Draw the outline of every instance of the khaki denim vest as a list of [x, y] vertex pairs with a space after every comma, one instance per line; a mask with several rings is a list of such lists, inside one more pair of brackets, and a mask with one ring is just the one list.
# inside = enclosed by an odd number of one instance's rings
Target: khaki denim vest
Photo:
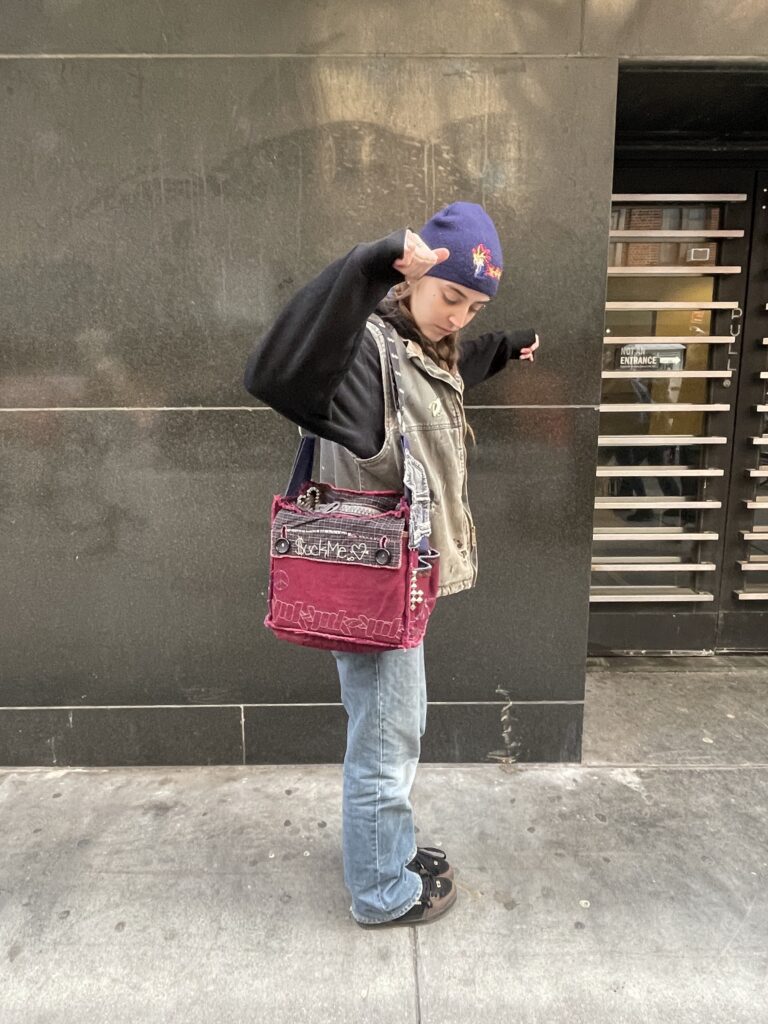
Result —
[[386, 436], [382, 449], [371, 458], [360, 458], [340, 444], [318, 438], [318, 479], [341, 487], [362, 490], [403, 490], [402, 453], [389, 379], [386, 343], [380, 331], [392, 332], [408, 358], [400, 358], [402, 395], [401, 402], [405, 426], [412, 454], [424, 465], [432, 497], [430, 545], [440, 553], [440, 581], [438, 596], [444, 596], [474, 587], [477, 577], [477, 557], [475, 529], [468, 502], [466, 449], [464, 441], [466, 423], [463, 405], [463, 381], [440, 368], [424, 354], [417, 344], [400, 336], [392, 326], [373, 313], [368, 319], [368, 329], [376, 341], [381, 361], [386, 423]]

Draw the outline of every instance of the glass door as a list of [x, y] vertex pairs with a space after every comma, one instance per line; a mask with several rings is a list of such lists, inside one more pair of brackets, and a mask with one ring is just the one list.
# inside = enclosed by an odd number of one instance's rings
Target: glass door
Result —
[[[597, 468], [595, 488], [591, 587], [590, 653], [713, 651], [724, 641], [722, 612], [742, 608], [746, 599], [758, 604], [763, 569], [761, 528], [765, 511], [759, 495], [741, 499], [748, 480], [759, 487], [764, 466], [749, 464], [741, 437], [740, 368], [744, 337], [744, 312], [748, 286], [757, 176], [754, 169], [644, 166], [617, 168], [611, 214]], [[727, 565], [735, 528], [747, 568]], [[744, 485], [734, 506], [730, 484], [735, 474]], [[753, 450], [760, 449], [759, 428], [750, 418]], [[744, 628], [739, 614], [732, 620], [732, 633]], [[750, 581], [734, 587], [736, 572]], [[752, 417], [759, 416], [762, 403], [755, 401]], [[744, 526], [747, 511], [757, 517]]]

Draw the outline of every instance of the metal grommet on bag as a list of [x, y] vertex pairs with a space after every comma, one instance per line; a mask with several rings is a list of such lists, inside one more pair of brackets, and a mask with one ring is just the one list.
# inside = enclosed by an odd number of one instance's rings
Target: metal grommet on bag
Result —
[[374, 552], [374, 559], [378, 565], [384, 566], [390, 563], [392, 558], [392, 554], [387, 547], [388, 541], [386, 537], [382, 537], [380, 541], [380, 547]]
[[282, 527], [281, 536], [275, 543], [275, 552], [278, 554], [285, 554], [289, 552], [291, 548], [291, 542], [287, 539], [286, 532], [286, 527]]

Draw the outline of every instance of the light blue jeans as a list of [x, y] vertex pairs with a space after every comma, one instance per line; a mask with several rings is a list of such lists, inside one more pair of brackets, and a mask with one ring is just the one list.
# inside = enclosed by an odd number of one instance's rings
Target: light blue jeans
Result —
[[348, 714], [347, 745], [343, 768], [342, 845], [345, 883], [352, 897], [351, 914], [361, 923], [381, 923], [402, 915], [418, 902], [422, 891], [421, 876], [405, 867], [417, 852], [410, 794], [420, 754], [421, 739], [426, 727], [427, 701], [423, 643], [414, 648], [360, 654], [332, 651], [339, 673], [342, 701]]

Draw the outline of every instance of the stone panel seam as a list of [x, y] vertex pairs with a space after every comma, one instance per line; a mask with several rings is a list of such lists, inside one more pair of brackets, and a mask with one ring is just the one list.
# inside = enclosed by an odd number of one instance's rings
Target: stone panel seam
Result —
[[140, 704], [118, 705], [103, 704], [99, 705], [10, 705], [0, 706], [0, 711], [15, 711], [66, 710], [70, 711], [77, 710], [114, 710], [125, 709], [134, 710], [175, 709], [192, 710], [234, 708], [243, 707], [240, 703], [224, 704]]
[[[78, 412], [96, 412], [177, 411], [234, 411], [257, 412], [273, 412], [269, 406], [246, 406], [176, 406], [170, 407], [142, 406], [92, 407], [88, 406], [72, 407], [0, 407], [0, 413]], [[497, 410], [522, 409], [587, 409], [599, 411], [599, 404], [507, 404], [505, 405], [465, 405], [464, 408], [470, 410], [486, 409]]]
[[[146, 52], [124, 53], [0, 53], [0, 60], [146, 60], [184, 60], [201, 59], [210, 60], [233, 59], [292, 59], [315, 60], [354, 59], [423, 60], [451, 60], [462, 59], [485, 60], [492, 59], [523, 60], [542, 59], [547, 60], [578, 59], [588, 61], [607, 61], [615, 58], [615, 54], [582, 54], [578, 52], [553, 53], [505, 52], [420, 52], [396, 53], [370, 51], [314, 54], [286, 52], [256, 53], [150, 53]], [[691, 55], [683, 55], [687, 59], [691, 59]], [[670, 56], [664, 59], [677, 59]]]
[[[244, 728], [244, 709], [249, 708], [295, 708], [344, 707], [341, 702], [306, 702], [207, 704], [141, 704], [119, 705], [10, 705], [0, 706], [0, 711], [31, 711], [114, 710], [152, 710], [156, 709], [213, 710], [228, 708], [239, 708], [241, 712], [241, 724]], [[447, 706], [505, 706], [509, 701], [495, 701], [471, 700], [469, 701], [428, 701], [430, 707]], [[561, 700], [514, 700], [514, 704], [539, 705], [583, 705], [585, 700], [569, 699]]]
[[444, 60], [468, 59], [481, 61], [492, 60], [565, 60], [612, 62], [618, 60], [637, 63], [658, 62], [708, 62], [726, 60], [730, 63], [753, 62], [765, 62], [767, 53], [739, 54], [719, 51], [705, 54], [649, 52], [607, 52], [599, 54], [578, 52], [552, 53], [503, 52], [440, 53], [387, 53], [371, 52], [320, 54], [282, 53], [183, 53], [166, 54], [137, 52], [130, 53], [0, 53], [0, 60], [11, 61], [36, 60], [42, 61], [81, 60], [175, 60], [278, 59], [333, 60], [337, 59]]
[[585, 404], [557, 405], [555, 404], [516, 404], [512, 405], [465, 405], [464, 408], [470, 410], [486, 409], [495, 410], [536, 409], [587, 409], [595, 411], [599, 411], [599, 405]]
[[[578, 762], [526, 762], [488, 764], [479, 762], [466, 762], [462, 764], [462, 771], [501, 771], [507, 773], [527, 770], [560, 772], [564, 767], [570, 766], [586, 771], [612, 770], [625, 768], [699, 772], [714, 771], [768, 770], [768, 762], [698, 764], [642, 762], [611, 763], [582, 761]], [[198, 769], [207, 771], [241, 766], [230, 763], [204, 764], [172, 765], [159, 764], [131, 765], [0, 765], [0, 775], [47, 772], [55, 777], [76, 772], [103, 773], [138, 768], [159, 772], [175, 769], [180, 770]], [[268, 767], [283, 766], [282, 762], [263, 762], [242, 765], [250, 771], [258, 771]], [[332, 767], [341, 762], [315, 762], [320, 765]], [[423, 762], [425, 768], [440, 762]]]
[[71, 407], [0, 407], [0, 412], [20, 413], [27, 412], [111, 412], [162, 411], [228, 411], [269, 412], [273, 410], [267, 406], [244, 405], [234, 406], [132, 406], [98, 407], [85, 406]]

